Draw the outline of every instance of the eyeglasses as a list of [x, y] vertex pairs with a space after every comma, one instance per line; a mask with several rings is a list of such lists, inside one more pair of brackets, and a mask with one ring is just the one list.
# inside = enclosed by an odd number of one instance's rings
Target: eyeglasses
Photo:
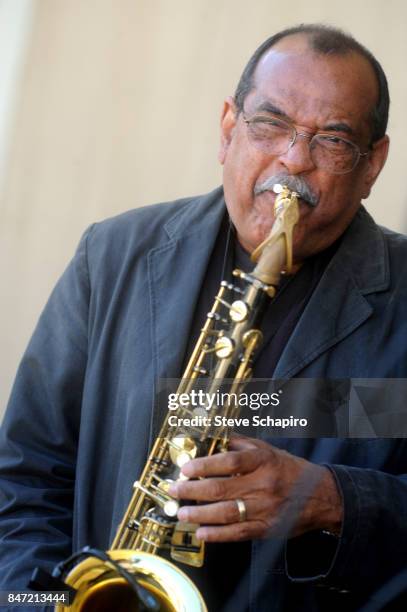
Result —
[[358, 163], [361, 157], [368, 155], [369, 151], [362, 153], [356, 144], [341, 137], [331, 134], [320, 133], [313, 135], [297, 131], [294, 126], [276, 117], [256, 115], [248, 119], [243, 111], [243, 119], [247, 126], [250, 139], [255, 147], [269, 155], [281, 155], [286, 153], [295, 143], [299, 136], [310, 139], [309, 146], [310, 155], [314, 166], [333, 174], [344, 174], [352, 171]]

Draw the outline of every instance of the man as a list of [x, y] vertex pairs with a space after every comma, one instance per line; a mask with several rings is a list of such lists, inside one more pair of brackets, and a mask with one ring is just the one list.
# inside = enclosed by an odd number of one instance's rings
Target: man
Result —
[[[23, 588], [36, 564], [47, 568], [87, 544], [106, 550], [129, 501], [132, 483], [141, 471], [159, 425], [153, 399], [158, 378], [178, 377], [198, 331], [218, 283], [236, 262], [247, 265], [248, 254], [268, 235], [273, 223], [273, 184], [283, 182], [300, 194], [300, 222], [294, 232], [295, 275], [287, 280], [265, 316], [266, 345], [255, 363], [255, 375], [280, 378], [406, 377], [406, 239], [378, 228], [361, 206], [386, 161], [388, 96], [385, 76], [376, 60], [354, 40], [331, 28], [304, 25], [278, 34], [261, 45], [243, 73], [234, 98], [227, 98], [222, 114], [220, 160], [224, 168], [223, 188], [203, 197], [142, 209], [92, 227], [85, 235], [73, 261], [51, 297], [20, 367], [3, 430], [3, 517], [2, 588]], [[188, 462], [182, 472], [192, 479], [175, 483], [170, 492], [185, 501], [178, 518], [201, 524], [196, 536], [208, 542], [209, 562], [196, 575], [212, 610], [295, 610], [358, 609], [377, 590], [404, 570], [406, 557], [407, 517], [406, 445], [403, 440], [273, 439], [271, 433], [259, 440], [237, 436], [227, 453]], [[230, 232], [224, 216], [224, 201], [234, 229]], [[228, 571], [235, 577], [234, 589], [226, 586]]]

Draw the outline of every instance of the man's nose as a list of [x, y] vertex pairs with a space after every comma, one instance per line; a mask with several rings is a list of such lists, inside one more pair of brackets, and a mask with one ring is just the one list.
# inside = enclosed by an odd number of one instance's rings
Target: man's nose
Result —
[[310, 145], [311, 136], [309, 134], [298, 132], [294, 142], [285, 153], [280, 155], [279, 158], [280, 162], [284, 165], [290, 174], [298, 174], [316, 169], [311, 156]]

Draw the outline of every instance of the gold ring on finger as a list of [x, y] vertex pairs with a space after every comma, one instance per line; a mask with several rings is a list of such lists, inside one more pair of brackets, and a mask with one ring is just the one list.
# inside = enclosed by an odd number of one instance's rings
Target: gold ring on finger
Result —
[[235, 501], [238, 509], [239, 515], [239, 522], [242, 522], [246, 521], [247, 517], [247, 511], [245, 502], [241, 499], [236, 499]]

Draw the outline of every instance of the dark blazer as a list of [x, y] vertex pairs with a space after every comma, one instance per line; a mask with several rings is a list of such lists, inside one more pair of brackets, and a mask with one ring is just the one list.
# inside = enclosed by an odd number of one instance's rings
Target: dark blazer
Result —
[[[224, 211], [223, 190], [218, 189], [208, 195], [137, 209], [92, 226], [84, 235], [74, 257], [49, 299], [19, 368], [1, 434], [1, 523], [0, 588], [24, 588], [34, 565], [49, 567], [86, 543], [107, 549], [130, 497], [133, 482], [141, 470], [165, 409], [154, 404], [157, 380], [180, 375], [196, 300]], [[334, 603], [350, 597], [345, 591], [364, 595], [404, 568], [407, 548], [407, 480], [401, 474], [407, 471], [407, 449], [404, 439], [276, 439], [274, 443], [310, 460], [330, 464], [344, 497], [345, 513], [343, 533], [327, 566], [320, 566], [319, 539], [298, 538], [290, 542], [288, 556], [284, 554], [284, 542], [253, 542], [250, 581], [251, 610], [315, 610], [324, 589]], [[362, 207], [353, 221], [312, 296], [279, 361], [275, 374], [278, 378], [304, 377], [315, 378], [404, 378], [407, 370], [407, 238], [378, 227]]]

